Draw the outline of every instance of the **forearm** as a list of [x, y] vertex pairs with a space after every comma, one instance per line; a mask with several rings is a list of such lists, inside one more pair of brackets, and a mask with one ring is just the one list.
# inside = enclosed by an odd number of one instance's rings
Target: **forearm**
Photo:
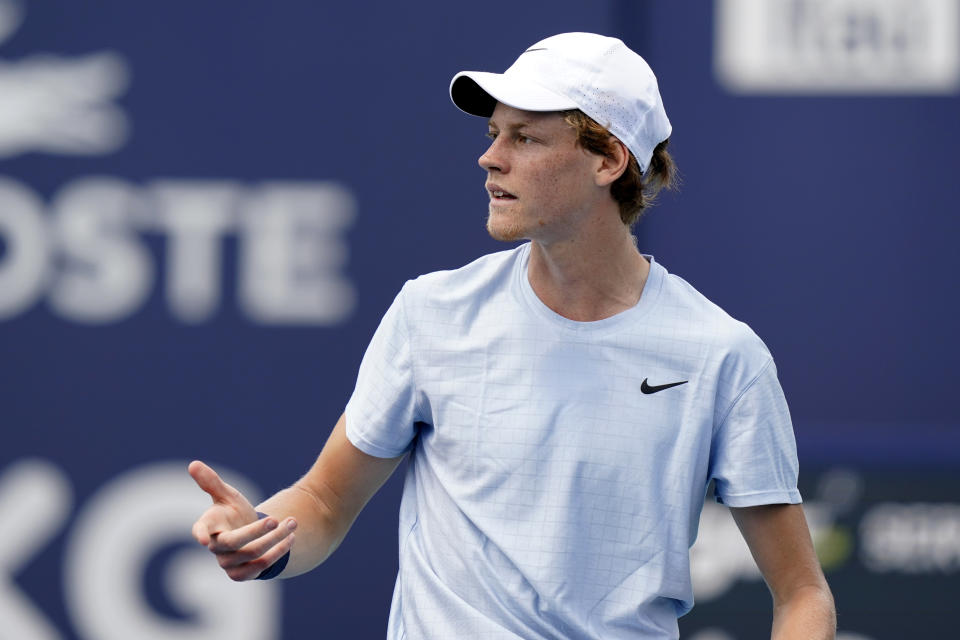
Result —
[[284, 518], [292, 517], [298, 522], [289, 562], [281, 575], [287, 577], [306, 572], [323, 562], [339, 545], [364, 506], [400, 463], [402, 456], [389, 459], [377, 458], [362, 452], [351, 444], [346, 435], [346, 418], [342, 415], [317, 460], [309, 471], [291, 487], [281, 491], [257, 507], [258, 511], [268, 514], [282, 523]]
[[292, 517], [296, 521], [295, 538], [289, 561], [281, 576], [290, 577], [307, 572], [326, 560], [340, 544], [356, 517], [345, 517], [336, 505], [331, 505], [323, 498], [298, 483], [279, 492], [256, 507], [257, 511], [268, 515], [277, 519], [281, 526], [285, 526], [285, 520]]
[[775, 604], [772, 635], [772, 640], [834, 640], [836, 633], [836, 617], [833, 598], [827, 584], [811, 586], [798, 589], [789, 600]]

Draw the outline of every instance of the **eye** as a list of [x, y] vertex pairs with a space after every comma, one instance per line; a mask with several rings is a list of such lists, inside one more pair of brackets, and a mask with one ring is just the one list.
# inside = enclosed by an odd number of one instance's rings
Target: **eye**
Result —
[[499, 134], [495, 131], [489, 131], [485, 134], [487, 138], [491, 140], [495, 140]]

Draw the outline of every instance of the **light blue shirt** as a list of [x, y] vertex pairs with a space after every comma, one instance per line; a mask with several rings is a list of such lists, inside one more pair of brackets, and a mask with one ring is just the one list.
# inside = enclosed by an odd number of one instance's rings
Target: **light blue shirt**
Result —
[[399, 569], [388, 630], [388, 638], [677, 638], [677, 619], [693, 606], [689, 559], [708, 482], [715, 479], [718, 499], [731, 506], [798, 502], [796, 448], [789, 414], [770, 354], [757, 335], [654, 261], [639, 304], [627, 311], [597, 322], [575, 322], [557, 315], [538, 299], [527, 279], [528, 244], [514, 250], [488, 255], [458, 270], [428, 274], [406, 284], [382, 320], [362, 362], [355, 390], [347, 406], [347, 435], [354, 445], [373, 456], [392, 457], [411, 451], [400, 514]]

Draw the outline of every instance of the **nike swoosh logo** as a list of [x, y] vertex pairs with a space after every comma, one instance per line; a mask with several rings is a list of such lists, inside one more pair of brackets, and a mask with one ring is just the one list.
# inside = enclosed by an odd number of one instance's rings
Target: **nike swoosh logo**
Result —
[[684, 384], [685, 384], [689, 381], [683, 381], [653, 386], [649, 385], [646, 377], [641, 384], [641, 392], [644, 394], [653, 394], [666, 389]]
[[547, 48], [532, 48], [525, 50], [525, 52], [523, 53], [531, 52], [547, 50]]

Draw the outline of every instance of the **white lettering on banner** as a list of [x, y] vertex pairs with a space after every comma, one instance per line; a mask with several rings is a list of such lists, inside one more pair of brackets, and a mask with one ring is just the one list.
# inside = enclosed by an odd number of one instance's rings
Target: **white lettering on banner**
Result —
[[167, 592], [176, 606], [191, 616], [190, 620], [174, 620], [157, 614], [142, 597], [141, 583], [151, 552], [185, 537], [192, 522], [210, 503], [185, 472], [186, 464], [167, 463], [142, 467], [114, 478], [91, 499], [79, 516], [66, 546], [65, 589], [68, 608], [81, 635], [92, 640], [266, 640], [276, 637], [280, 608], [279, 591], [273, 583], [236, 584], [228, 580], [206, 551], [198, 547], [180, 551], [167, 568]]
[[14, 0], [0, 0], [0, 44], [4, 41], [13, 33], [18, 29], [23, 20], [23, 10], [19, 3]]
[[4, 240], [5, 251], [0, 256], [0, 319], [19, 314], [33, 305], [39, 297], [44, 287], [48, 271], [49, 240], [43, 214], [43, 204], [33, 192], [24, 186], [7, 178], [0, 177], [0, 239]]
[[351, 194], [343, 189], [328, 186], [305, 185], [292, 188], [288, 185], [268, 183], [261, 188], [248, 203], [243, 222], [246, 228], [241, 254], [242, 273], [241, 284], [241, 301], [251, 317], [265, 323], [334, 323], [347, 317], [355, 305], [354, 287], [345, 279], [337, 275], [347, 259], [346, 245], [337, 241], [335, 232], [352, 221], [354, 210]]
[[[279, 637], [281, 625], [281, 591], [278, 582], [238, 584], [229, 580], [206, 551], [195, 545], [189, 535], [190, 525], [210, 502], [187, 475], [185, 462], [144, 465], [117, 476], [95, 493], [81, 509], [67, 536], [64, 566], [64, 591], [68, 614], [78, 636], [90, 640], [272, 640]], [[60, 640], [66, 636], [16, 587], [13, 577], [28, 565], [62, 529], [70, 514], [73, 502], [70, 480], [57, 466], [45, 461], [26, 459], [9, 464], [0, 477], [0, 640]], [[147, 601], [143, 588], [147, 565], [157, 552], [181, 542], [188, 545], [175, 552], [163, 567], [163, 592], [186, 619], [173, 619], [154, 610]], [[225, 480], [255, 500], [259, 492], [239, 475], [220, 469]]]
[[960, 90], [960, 2], [956, 0], [716, 0], [715, 67], [718, 80], [730, 90], [747, 93], [954, 93]]
[[12, 578], [54, 537], [69, 516], [72, 502], [72, 493], [69, 482], [63, 473], [56, 467], [43, 461], [29, 459], [16, 462], [6, 468], [0, 477], [0, 622], [0, 640], [58, 640], [63, 637], [58, 631], [15, 585]]
[[220, 298], [222, 237], [235, 226], [232, 214], [242, 193], [236, 184], [228, 182], [206, 182], [165, 180], [154, 184], [150, 190], [151, 195], [157, 202], [153, 219], [162, 231], [167, 232], [166, 259], [166, 292], [171, 311], [178, 319], [186, 323], [199, 323], [209, 318], [217, 308]]
[[[192, 325], [210, 320], [219, 307], [222, 287], [222, 242], [228, 234], [239, 234], [238, 305], [252, 321], [260, 324], [329, 326], [348, 320], [357, 302], [354, 284], [341, 273], [348, 251], [343, 235], [356, 213], [353, 194], [334, 182], [273, 182], [250, 188], [235, 181], [159, 180], [141, 188], [114, 177], [80, 178], [62, 187], [52, 198], [48, 217], [40, 199], [25, 185], [0, 176], [0, 321], [24, 313], [46, 294], [51, 311], [66, 320], [91, 326], [125, 321], [145, 305], [160, 271], [140, 234], [158, 232], [166, 235], [165, 294], [171, 315], [178, 321]], [[44, 54], [21, 60], [0, 61], [0, 158], [28, 152], [95, 155], [113, 153], [126, 143], [130, 127], [128, 117], [116, 102], [130, 82], [129, 64], [116, 52], [103, 51], [79, 57]], [[24, 20], [24, 4], [13, 0], [0, 0], [0, 45], [18, 29]]]
[[141, 188], [116, 178], [82, 177], [62, 187], [51, 200], [52, 215], [46, 216], [42, 202], [27, 185], [0, 176], [0, 240], [7, 249], [0, 255], [0, 321], [24, 313], [47, 292], [51, 310], [62, 318], [82, 324], [104, 324], [125, 320], [142, 308], [154, 287], [158, 272], [142, 234], [159, 233], [166, 237], [165, 293], [172, 316], [182, 323], [198, 323], [208, 320], [218, 308], [222, 284], [222, 240], [232, 233], [239, 239], [238, 290], [240, 309], [257, 324], [330, 326], [347, 320], [357, 304], [354, 284], [341, 273], [349, 254], [344, 235], [356, 215], [354, 198], [348, 190], [333, 182], [271, 182], [251, 187], [232, 181], [159, 180]]
[[65, 262], [63, 270], [53, 285], [49, 299], [52, 308], [62, 316], [72, 318], [82, 323], [99, 324], [114, 322], [130, 315], [146, 301], [153, 278], [153, 266], [146, 249], [137, 240], [129, 224], [130, 214], [140, 202], [133, 187], [119, 180], [106, 178], [89, 178], [68, 184], [54, 199], [53, 206], [61, 256]]
[[929, 573], [951, 574], [960, 571], [960, 504], [948, 503], [939, 504], [925, 503], [904, 504], [892, 503], [882, 503], [870, 509], [864, 516], [860, 526], [860, 546], [861, 558], [865, 566], [876, 572]]

